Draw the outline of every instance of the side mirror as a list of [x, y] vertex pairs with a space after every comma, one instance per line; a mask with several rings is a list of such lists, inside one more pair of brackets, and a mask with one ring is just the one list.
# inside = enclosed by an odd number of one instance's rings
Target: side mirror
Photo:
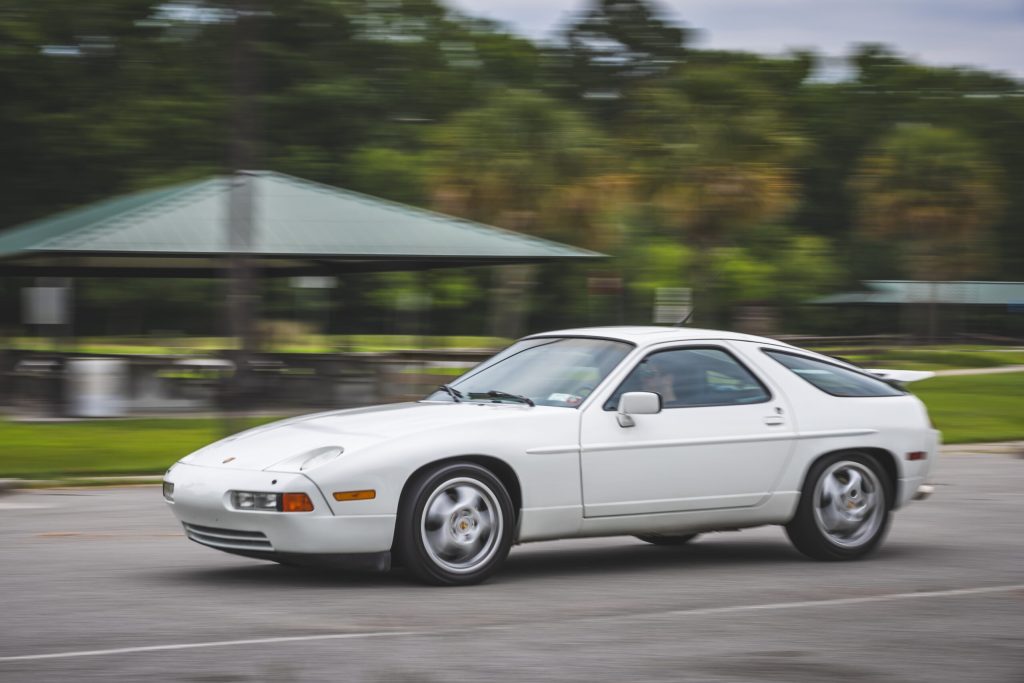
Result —
[[656, 414], [662, 411], [662, 400], [660, 394], [652, 392], [626, 392], [619, 398], [617, 418], [620, 427], [631, 427], [636, 425], [632, 415]]

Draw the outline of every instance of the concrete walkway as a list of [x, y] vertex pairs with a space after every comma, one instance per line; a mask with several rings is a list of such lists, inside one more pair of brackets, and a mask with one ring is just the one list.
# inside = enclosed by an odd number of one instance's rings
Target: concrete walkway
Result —
[[986, 454], [1001, 455], [1015, 455], [1020, 457], [1024, 457], [1024, 440], [1019, 441], [994, 442], [986, 443], [970, 443], [943, 445], [941, 448], [942, 455]]
[[950, 376], [973, 375], [1002, 374], [1009, 373], [1024, 372], [1024, 365], [1010, 365], [1008, 366], [982, 368], [971, 368], [943, 370], [935, 371], [935, 376]]

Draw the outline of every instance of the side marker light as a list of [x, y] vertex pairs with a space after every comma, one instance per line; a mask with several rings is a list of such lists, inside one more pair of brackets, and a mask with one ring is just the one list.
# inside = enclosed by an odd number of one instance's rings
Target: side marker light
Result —
[[347, 491], [335, 492], [332, 497], [337, 501], [370, 500], [376, 498], [376, 491], [371, 489], [372, 490], [365, 490]]

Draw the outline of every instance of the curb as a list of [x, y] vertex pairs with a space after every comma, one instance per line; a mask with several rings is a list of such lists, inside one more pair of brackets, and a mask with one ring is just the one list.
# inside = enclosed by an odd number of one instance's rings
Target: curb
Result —
[[1024, 441], [1018, 440], [1017, 441], [995, 442], [985, 442], [958, 444], [950, 444], [941, 446], [941, 454], [946, 455], [988, 454], [993, 455], [1014, 455], [1020, 457], [1024, 456]]
[[96, 477], [73, 477], [65, 479], [0, 479], [0, 496], [22, 490], [49, 488], [113, 487], [148, 485], [159, 485], [163, 479], [163, 475], [139, 475], [137, 476]]

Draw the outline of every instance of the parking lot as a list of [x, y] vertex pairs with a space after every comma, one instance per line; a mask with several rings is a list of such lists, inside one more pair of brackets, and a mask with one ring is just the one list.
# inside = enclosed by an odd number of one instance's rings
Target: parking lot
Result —
[[4, 598], [0, 631], [0, 680], [382, 681], [541, 680], [620, 681], [823, 681], [1024, 681], [1024, 537], [1021, 520], [1024, 497], [1024, 460], [1009, 454], [946, 454], [933, 474], [936, 495], [897, 513], [890, 536], [877, 556], [858, 563], [828, 564], [807, 561], [792, 549], [780, 527], [706, 535], [686, 548], [658, 548], [628, 537], [551, 542], [515, 547], [504, 570], [487, 584], [468, 588], [432, 588], [413, 584], [401, 574], [377, 575], [312, 572], [229, 556], [186, 541], [155, 487], [38, 490], [0, 497], [0, 594]]

